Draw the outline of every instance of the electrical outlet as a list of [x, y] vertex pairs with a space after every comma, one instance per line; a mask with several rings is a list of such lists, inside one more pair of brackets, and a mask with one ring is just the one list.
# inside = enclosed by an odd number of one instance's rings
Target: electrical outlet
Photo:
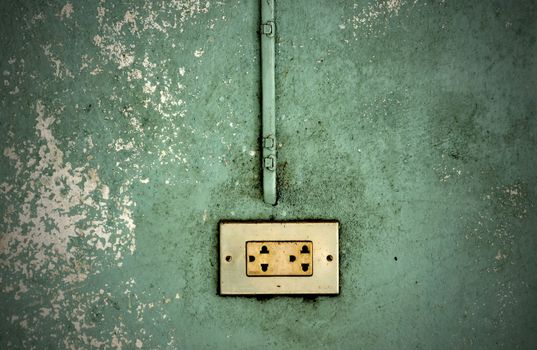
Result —
[[311, 276], [313, 272], [312, 256], [313, 246], [311, 241], [270, 241], [266, 242], [246, 242], [246, 257], [247, 255], [246, 272], [247, 276], [258, 276], [262, 277], [269, 276]]
[[338, 247], [339, 223], [331, 221], [325, 222], [220, 222], [220, 294], [225, 295], [307, 294], [339, 294], [339, 262]]

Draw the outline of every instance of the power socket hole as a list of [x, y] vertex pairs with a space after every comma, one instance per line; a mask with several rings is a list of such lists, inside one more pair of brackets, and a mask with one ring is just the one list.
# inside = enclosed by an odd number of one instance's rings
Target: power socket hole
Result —
[[266, 272], [268, 269], [269, 264], [261, 264], [261, 270], [264, 272]]
[[262, 246], [260, 252], [260, 254], [269, 254], [269, 250], [268, 250], [267, 246]]
[[292, 262], [293, 262], [297, 259], [296, 258], [294, 255], [290, 255], [289, 257], [289, 261]]
[[254, 262], [255, 260], [255, 256], [250, 255], [249, 258], [249, 262]]
[[301, 264], [302, 269], [305, 273], [306, 272], [309, 270], [309, 264]]
[[310, 253], [309, 249], [307, 245], [303, 245], [301, 250], [300, 253], [303, 254], [308, 254]]

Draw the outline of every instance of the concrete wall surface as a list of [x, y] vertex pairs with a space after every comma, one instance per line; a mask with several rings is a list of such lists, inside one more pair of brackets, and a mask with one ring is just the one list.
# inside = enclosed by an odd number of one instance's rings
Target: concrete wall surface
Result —
[[[537, 349], [537, 112], [537, 2], [533, 0], [439, 0], [276, 0], [276, 107], [279, 204], [264, 205], [261, 191], [259, 2], [252, 0], [0, 0], [0, 349]], [[218, 221], [223, 220], [299, 220], [328, 219], [340, 221], [341, 295], [333, 297], [222, 297], [218, 295]]]

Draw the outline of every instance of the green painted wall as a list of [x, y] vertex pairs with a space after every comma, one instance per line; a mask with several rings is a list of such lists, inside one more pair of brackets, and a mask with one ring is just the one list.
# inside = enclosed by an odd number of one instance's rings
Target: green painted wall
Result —
[[[413, 0], [363, 1], [277, 0], [277, 103], [279, 204], [273, 208], [262, 203], [259, 148], [260, 80], [257, 1], [140, 0], [136, 1], [0, 0], [0, 216], [0, 349], [535, 349], [537, 345], [537, 176], [536, 65], [537, 5], [536, 1], [435, 1]], [[309, 299], [285, 297], [263, 299], [217, 296], [217, 223], [223, 219], [338, 219], [341, 224], [341, 296]]]

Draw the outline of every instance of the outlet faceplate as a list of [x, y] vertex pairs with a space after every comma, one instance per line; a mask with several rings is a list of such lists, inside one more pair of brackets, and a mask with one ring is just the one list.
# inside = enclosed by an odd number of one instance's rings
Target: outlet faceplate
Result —
[[220, 295], [259, 295], [282, 294], [339, 294], [339, 262], [338, 247], [339, 224], [333, 220], [325, 222], [220, 222]]

